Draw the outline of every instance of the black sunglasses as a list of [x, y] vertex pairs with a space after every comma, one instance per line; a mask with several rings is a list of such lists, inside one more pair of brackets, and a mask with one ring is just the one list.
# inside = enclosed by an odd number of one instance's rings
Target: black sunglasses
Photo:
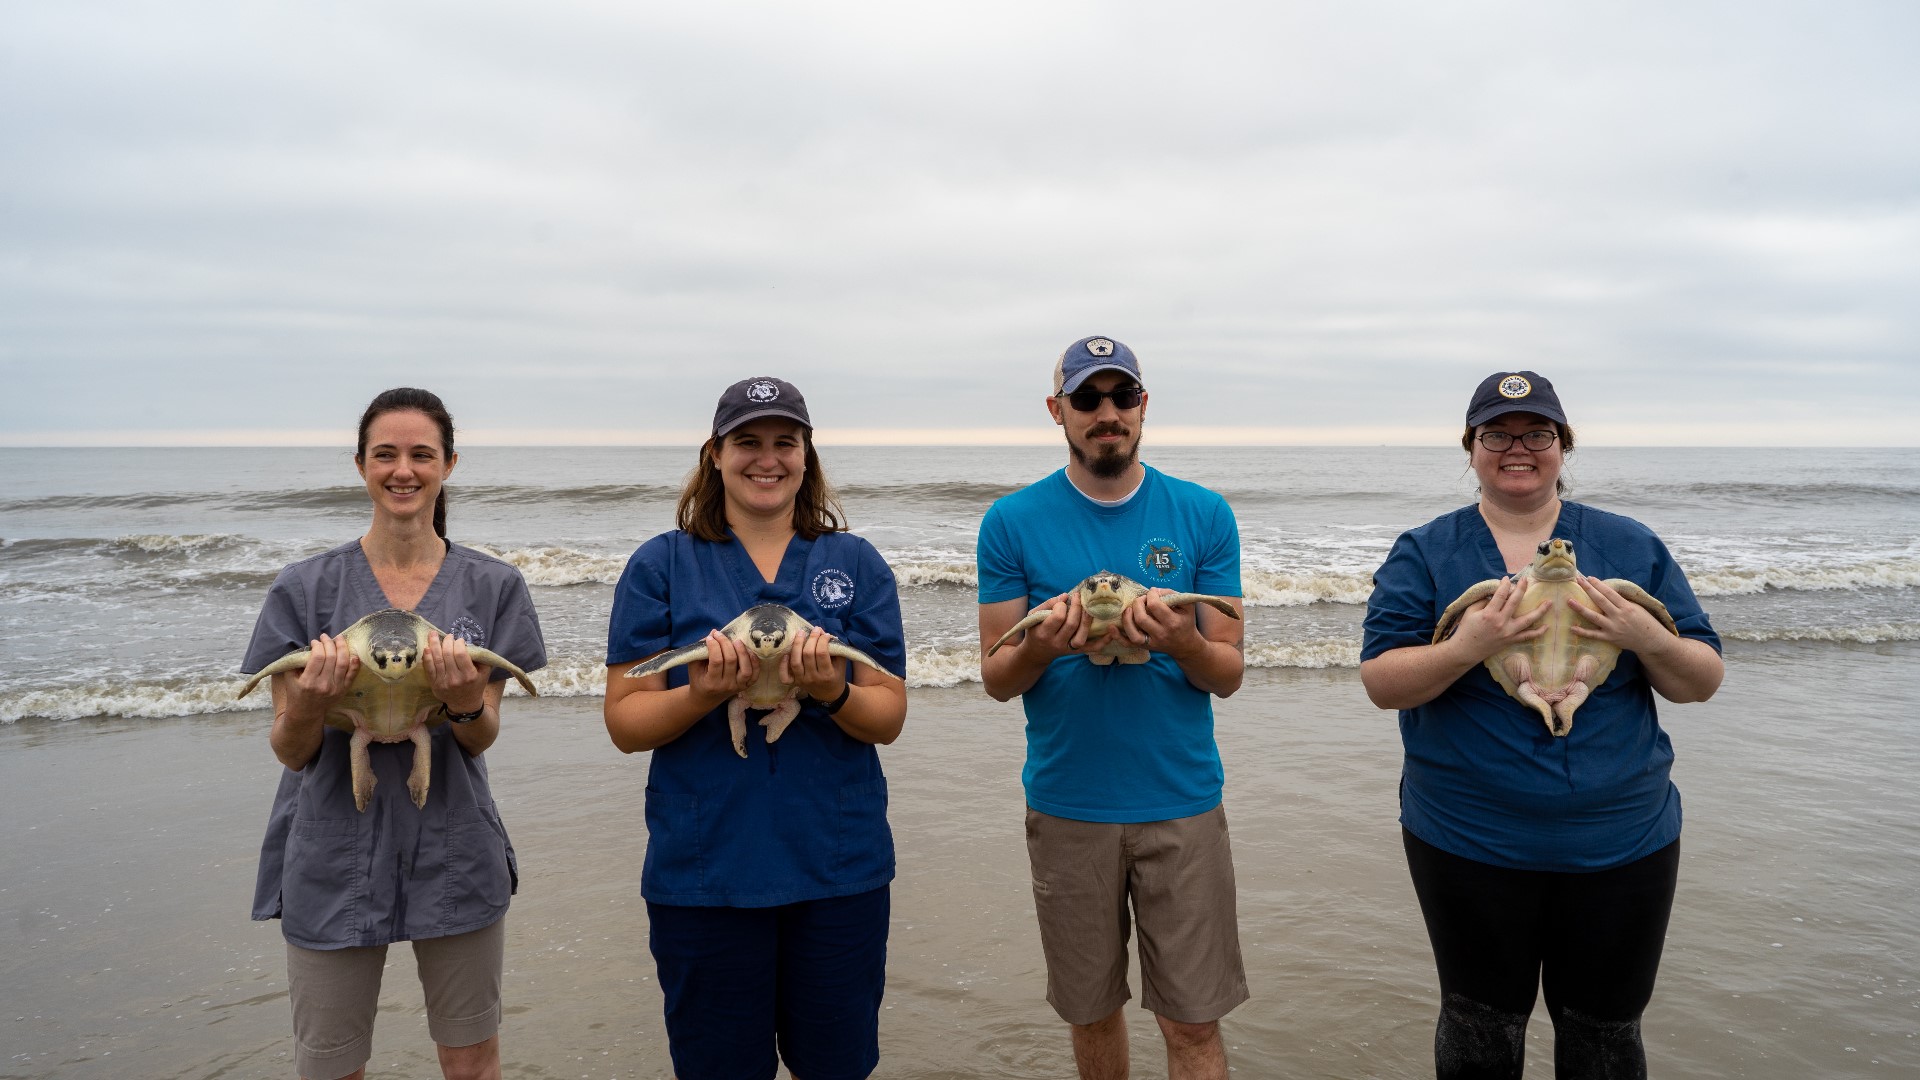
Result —
[[1145, 390], [1137, 385], [1105, 391], [1081, 389], [1062, 395], [1075, 410], [1081, 412], [1093, 412], [1098, 410], [1103, 399], [1110, 399], [1118, 411], [1127, 411], [1138, 407], [1142, 401]]

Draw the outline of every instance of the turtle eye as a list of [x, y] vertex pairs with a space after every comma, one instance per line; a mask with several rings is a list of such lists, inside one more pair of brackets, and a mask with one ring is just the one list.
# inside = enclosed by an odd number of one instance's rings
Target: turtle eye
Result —
[[1541, 555], [1548, 554], [1552, 544], [1550, 539], [1549, 541], [1543, 542], [1538, 546], [1537, 553]]

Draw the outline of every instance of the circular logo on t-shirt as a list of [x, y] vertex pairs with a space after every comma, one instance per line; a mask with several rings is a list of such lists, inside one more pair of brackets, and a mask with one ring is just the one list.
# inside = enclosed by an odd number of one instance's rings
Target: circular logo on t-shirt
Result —
[[1169, 539], [1157, 537], [1150, 540], [1140, 549], [1139, 564], [1145, 580], [1150, 585], [1177, 572], [1183, 565], [1183, 555], [1176, 543]]
[[778, 386], [772, 382], [763, 380], [752, 383], [746, 389], [746, 396], [752, 401], [759, 403], [766, 403], [776, 400], [780, 393]]
[[449, 636], [458, 637], [471, 646], [486, 647], [486, 632], [471, 615], [462, 614], [451, 623], [446, 632]]
[[1509, 375], [1498, 384], [1498, 391], [1505, 397], [1511, 399], [1523, 398], [1529, 395], [1532, 389], [1529, 380], [1519, 375]]
[[816, 604], [823, 610], [837, 610], [850, 604], [854, 596], [854, 582], [848, 574], [838, 568], [827, 568], [818, 572], [812, 582], [811, 592]]

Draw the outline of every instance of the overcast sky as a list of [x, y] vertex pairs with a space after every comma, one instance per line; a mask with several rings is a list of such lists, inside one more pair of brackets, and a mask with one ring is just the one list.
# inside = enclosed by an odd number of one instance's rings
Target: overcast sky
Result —
[[1353, 0], [1338, 3], [882, 2], [128, 2], [0, 4], [0, 445], [339, 442], [380, 388], [422, 384], [445, 396], [468, 442], [692, 443], [703, 434], [719, 389], [746, 375], [779, 374], [805, 391], [825, 442], [1054, 441], [1041, 404], [1053, 358], [1074, 338], [1101, 332], [1136, 348], [1152, 395], [1147, 430], [1159, 442], [1446, 443], [1475, 383], [1496, 368], [1532, 368], [1552, 378], [1585, 441], [1598, 444], [1920, 444], [1920, 4], [1889, 2], [1588, 3]]

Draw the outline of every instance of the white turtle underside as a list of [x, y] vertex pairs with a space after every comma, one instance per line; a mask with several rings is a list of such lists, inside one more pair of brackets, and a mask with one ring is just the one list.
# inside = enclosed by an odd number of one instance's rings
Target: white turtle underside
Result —
[[[758, 722], [767, 729], [766, 742], [775, 743], [799, 713], [798, 686], [781, 679], [781, 660], [797, 642], [812, 632], [813, 626], [785, 605], [764, 604], [749, 609], [720, 629], [721, 634], [749, 648], [759, 659], [759, 670], [754, 682], [728, 701], [729, 730], [733, 747], [740, 758], [746, 758], [746, 710], [769, 710]], [[662, 653], [631, 667], [625, 677], [636, 678], [659, 674], [678, 666], [708, 659], [710, 651], [704, 642]], [[884, 674], [889, 674], [876, 660], [859, 650], [834, 639], [827, 647], [828, 654], [865, 665]]]
[[[1088, 640], [1098, 639], [1120, 623], [1125, 609], [1149, 594], [1148, 587], [1123, 575], [1103, 570], [1082, 581], [1076, 588], [1089, 619]], [[1114, 634], [1087, 657], [1096, 665], [1147, 663], [1152, 651], [1135, 645]], [[1193, 593], [1171, 593], [1160, 598], [1170, 608], [1206, 604], [1237, 620], [1241, 618], [1227, 597]], [[987, 650], [989, 657], [1016, 636], [1042, 622], [1053, 608], [1044, 605], [1028, 613]]]
[[[424, 807], [430, 783], [431, 760], [429, 728], [444, 721], [445, 708], [434, 695], [421, 656], [435, 627], [421, 616], [397, 609], [389, 609], [363, 617], [337, 635], [360, 661], [360, 668], [346, 693], [324, 716], [325, 725], [350, 733], [350, 779], [357, 809], [364, 812], [376, 785], [367, 748], [372, 743], [412, 742], [414, 759], [408, 782], [409, 794], [416, 807]], [[282, 657], [251, 678], [238, 695], [243, 698], [271, 675], [307, 667], [312, 650], [303, 648]], [[487, 649], [469, 645], [467, 651], [475, 664], [508, 670], [531, 695], [538, 696], [533, 684], [522, 669]]]

